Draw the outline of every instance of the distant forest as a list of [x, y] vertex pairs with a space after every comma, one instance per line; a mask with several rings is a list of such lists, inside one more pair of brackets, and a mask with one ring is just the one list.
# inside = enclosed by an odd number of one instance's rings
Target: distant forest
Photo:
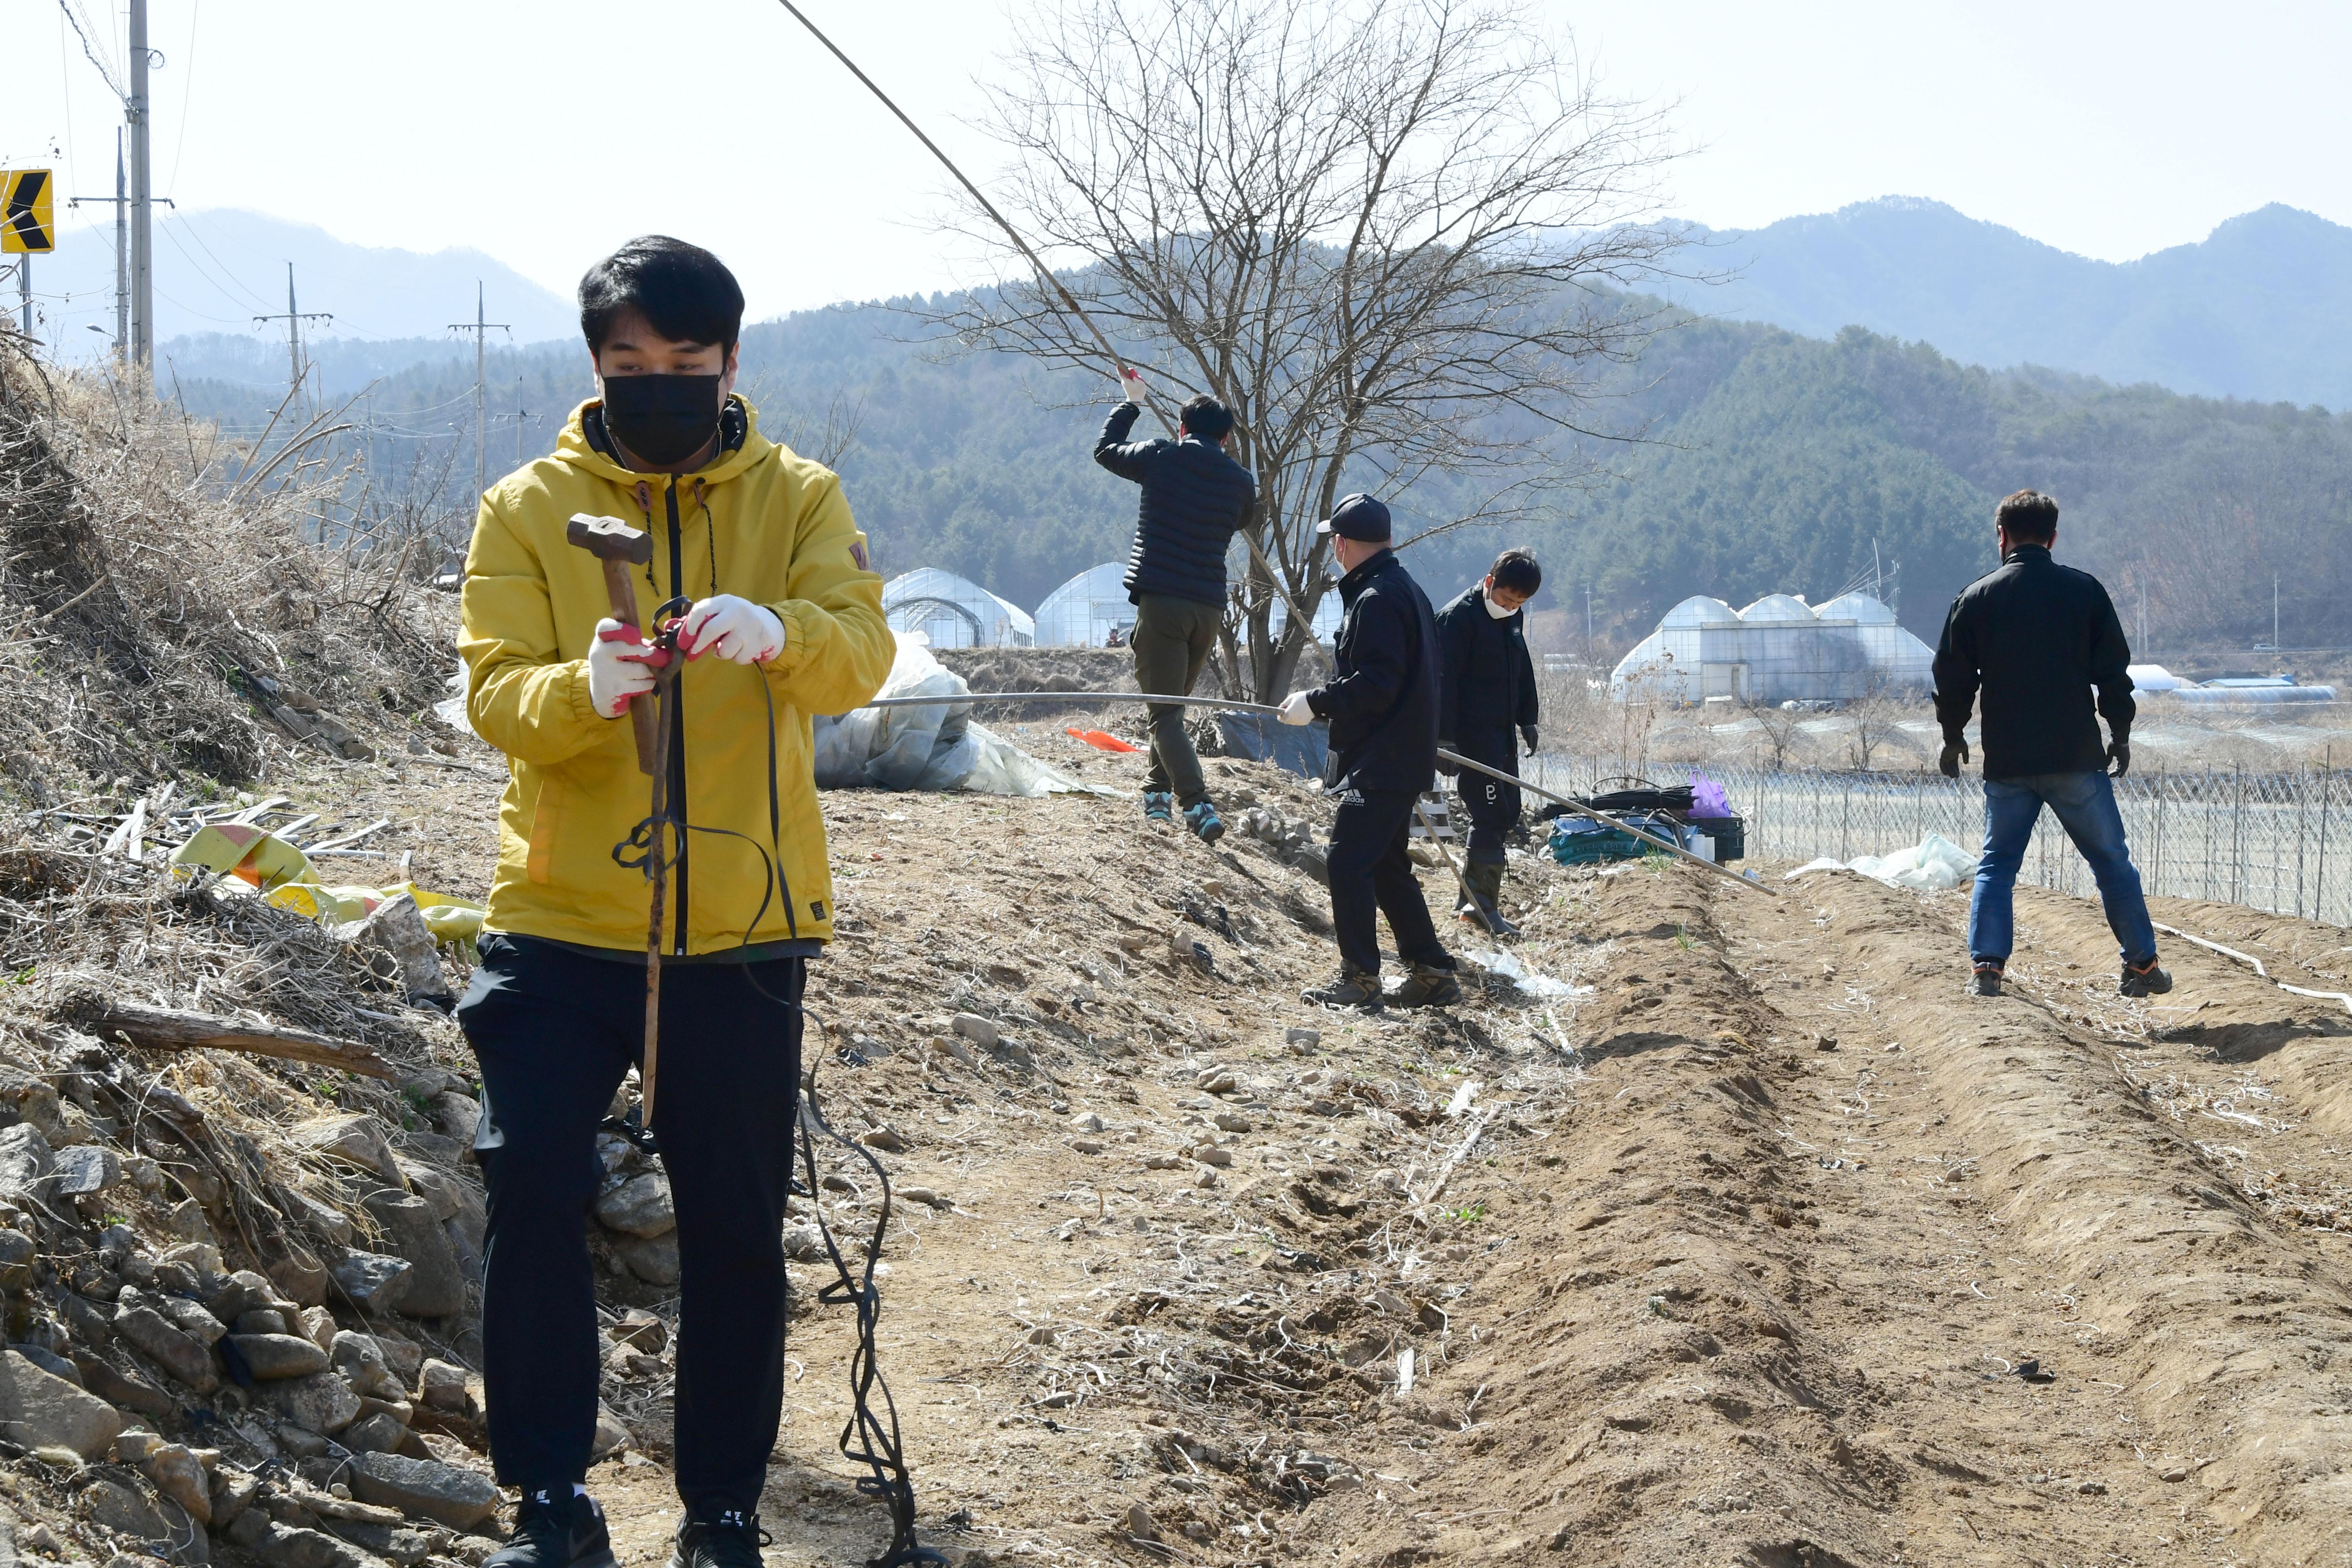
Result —
[[[1533, 548], [1548, 567], [1542, 600], [1582, 642], [1588, 586], [1597, 653], [1624, 647], [1682, 597], [1706, 593], [1739, 605], [1774, 590], [1822, 598], [1879, 583], [1906, 626], [1932, 641], [1953, 593], [1994, 563], [1990, 513], [1997, 497], [2027, 484], [2056, 494], [2063, 508], [2059, 556], [2105, 578], [2135, 639], [2162, 652], [2268, 642], [2275, 580], [2284, 641], [2290, 647], [2352, 645], [2352, 416], [2290, 406], [2199, 398], [2045, 371], [1983, 371], [1854, 327], [1826, 342], [1762, 325], [1678, 317], [1592, 412], [1596, 427], [1628, 437], [1591, 446], [1610, 477], [1510, 525], [1454, 529], [1406, 556], [1439, 600], [1471, 582], [1505, 545]], [[837, 466], [885, 574], [936, 564], [1031, 607], [1075, 572], [1126, 554], [1135, 491], [1090, 462], [1090, 444], [1110, 401], [1108, 385], [996, 353], [962, 354], [934, 340], [907, 300], [810, 311], [746, 329], [743, 384], [772, 436], [816, 447], [830, 417], [853, 416], [856, 434]], [[333, 403], [357, 395], [373, 484], [436, 497], [458, 541], [470, 522], [474, 427], [470, 346], [425, 341], [316, 345], [310, 386]], [[488, 473], [550, 448], [562, 421], [590, 389], [584, 349], [562, 342], [493, 350], [489, 356]], [[284, 346], [219, 336], [174, 341], [158, 382], [226, 432], [251, 439], [286, 393]], [[1470, 503], [1438, 482], [1393, 500], [1408, 531], [1440, 525]]]

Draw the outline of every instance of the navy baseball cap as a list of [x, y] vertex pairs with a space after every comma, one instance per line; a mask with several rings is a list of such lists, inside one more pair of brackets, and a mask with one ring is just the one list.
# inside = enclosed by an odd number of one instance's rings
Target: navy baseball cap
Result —
[[1389, 510], [1381, 501], [1367, 494], [1356, 493], [1341, 499], [1328, 520], [1318, 526], [1318, 534], [1335, 534], [1359, 542], [1387, 542], [1391, 537], [1391, 523]]

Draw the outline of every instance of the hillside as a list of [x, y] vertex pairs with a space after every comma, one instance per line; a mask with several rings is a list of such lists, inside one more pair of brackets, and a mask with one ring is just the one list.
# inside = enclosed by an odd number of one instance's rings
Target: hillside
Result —
[[2352, 407], [2352, 230], [2276, 203], [2221, 223], [2206, 239], [2117, 264], [2074, 255], [1930, 200], [1889, 197], [1745, 231], [1694, 232], [1714, 248], [1706, 262], [1731, 273], [1721, 285], [1669, 290], [1689, 308], [1715, 316], [1759, 321], [1824, 338], [1852, 324], [1907, 340], [1925, 340], [1962, 362], [1992, 366], [2041, 365], [2200, 395]]
[[[1680, 597], [1706, 592], [1739, 604], [1773, 590], [1825, 598], [1866, 577], [1883, 582], [1907, 626], [1932, 640], [1952, 593], [1992, 563], [1989, 521], [1994, 499], [2027, 483], [2052, 490], [2066, 508], [2062, 557], [2102, 574], [2138, 625], [2158, 649], [2268, 641], [2274, 574], [2288, 646], [2351, 644], [2352, 418], [2284, 405], [2204, 399], [2047, 372], [1990, 372], [1857, 329], [1826, 341], [1748, 323], [1683, 319], [1622, 374], [1594, 414], [1601, 427], [1643, 437], [1590, 448], [1616, 480], [1516, 528], [1454, 530], [1411, 557], [1437, 597], [1466, 585], [1507, 542], [1533, 546], [1553, 567], [1540, 608], [1566, 608], [1580, 632], [1586, 583], [1603, 647], [1629, 644]], [[1096, 383], [997, 354], [949, 356], [902, 303], [835, 307], [746, 329], [745, 384], [774, 435], [815, 447], [830, 413], [854, 413], [855, 436], [839, 467], [883, 572], [944, 565], [1028, 606], [1079, 569], [1124, 555], [1133, 522], [1132, 489], [1097, 470], [1087, 455], [1107, 402]], [[320, 357], [333, 395], [367, 391], [352, 411], [368, 432], [380, 485], [439, 496], [454, 539], [469, 528], [473, 426], [471, 355], [420, 342], [432, 357], [400, 369], [388, 348], [351, 346]], [[490, 355], [490, 473], [551, 444], [558, 423], [591, 387], [583, 350], [562, 342]], [[171, 367], [192, 410], [250, 438], [284, 395], [264, 347], [215, 337], [171, 344]], [[1453, 517], [1458, 500], [1435, 483], [1396, 502], [1413, 531]]]

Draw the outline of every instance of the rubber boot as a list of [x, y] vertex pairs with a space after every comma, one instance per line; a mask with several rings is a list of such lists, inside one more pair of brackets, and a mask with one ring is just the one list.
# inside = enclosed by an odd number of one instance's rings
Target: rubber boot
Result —
[[1473, 863], [1465, 867], [1463, 879], [1476, 901], [1475, 909], [1465, 902], [1458, 911], [1461, 919], [1496, 936], [1517, 936], [1521, 931], [1500, 911], [1499, 896], [1506, 868], [1502, 863]]

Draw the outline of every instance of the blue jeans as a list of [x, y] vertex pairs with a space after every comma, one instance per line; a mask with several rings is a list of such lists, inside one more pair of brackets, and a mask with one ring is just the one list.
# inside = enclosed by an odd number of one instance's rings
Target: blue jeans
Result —
[[2126, 964], [2142, 965], [2156, 958], [2155, 936], [2139, 878], [2128, 857], [2124, 826], [2108, 775], [2096, 770], [1984, 781], [1986, 832], [1970, 904], [1968, 938], [1972, 963], [2005, 964], [2013, 946], [2012, 887], [2042, 805], [2049, 806], [2093, 871], [2108, 923]]

